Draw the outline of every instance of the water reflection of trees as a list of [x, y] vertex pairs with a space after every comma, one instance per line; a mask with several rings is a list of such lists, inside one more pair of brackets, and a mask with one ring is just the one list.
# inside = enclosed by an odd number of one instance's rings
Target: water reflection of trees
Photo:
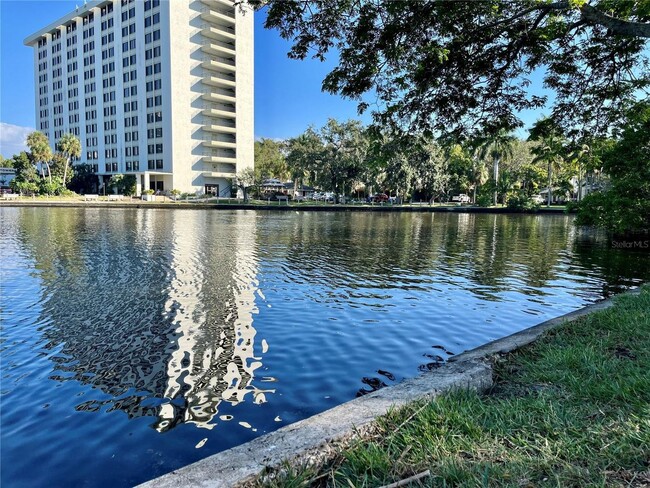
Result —
[[94, 209], [27, 209], [20, 214], [21, 238], [35, 264], [42, 286], [40, 330], [47, 343], [43, 346], [57, 367], [50, 379], [62, 381], [75, 380], [101, 390], [101, 397], [78, 404], [77, 410], [121, 409], [131, 416], [155, 416], [157, 429], [166, 430], [181, 422], [191, 422], [209, 428], [221, 402], [239, 403], [250, 393], [256, 402], [264, 401], [264, 392], [252, 385], [254, 370], [261, 364], [254, 356], [255, 331], [252, 326], [254, 299], [251, 284], [255, 282], [256, 259], [248, 242], [254, 231], [233, 213], [225, 222], [213, 222], [205, 214], [152, 211], [117, 211]]
[[332, 217], [324, 224], [321, 215], [305, 214], [295, 220], [291, 231], [273, 238], [287, 245], [286, 257], [292, 268], [306, 279], [310, 276], [317, 276], [334, 281], [338, 286], [363, 287], [365, 283], [371, 283], [373, 287], [392, 287], [398, 279], [400, 285], [408, 288], [432, 280], [450, 283], [466, 280], [468, 289], [474, 293], [490, 295], [512, 288], [512, 278], [516, 277], [524, 288], [539, 288], [557, 277], [557, 267], [574, 233], [571, 218], [563, 216], [521, 216], [440, 213], [434, 214], [370, 214], [354, 213]]
[[598, 269], [599, 273], [603, 278], [601, 295], [607, 297], [622, 291], [632, 286], [637, 286], [642, 283], [650, 281], [650, 253], [646, 250], [614, 249], [607, 235], [602, 231], [591, 229], [581, 229], [576, 232], [576, 237], [572, 246], [572, 251], [579, 266], [592, 269]]

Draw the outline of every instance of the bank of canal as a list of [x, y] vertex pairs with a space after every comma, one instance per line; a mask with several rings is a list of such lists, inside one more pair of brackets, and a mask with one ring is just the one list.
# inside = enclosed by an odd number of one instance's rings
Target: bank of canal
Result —
[[646, 416], [650, 395], [650, 285], [538, 325], [461, 354], [435, 371], [368, 395], [146, 483], [141, 488], [265, 486], [384, 486], [401, 480], [418, 479], [427, 486], [447, 486], [459, 484], [500, 486], [585, 485], [621, 486], [650, 481], [647, 462], [650, 451], [650, 425]]

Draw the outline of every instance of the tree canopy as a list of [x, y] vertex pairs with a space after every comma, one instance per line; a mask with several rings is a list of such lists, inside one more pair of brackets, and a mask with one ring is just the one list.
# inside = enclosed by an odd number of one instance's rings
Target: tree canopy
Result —
[[[81, 153], [81, 145], [79, 139], [71, 133], [63, 135], [56, 145], [58, 152], [53, 153], [47, 136], [41, 132], [35, 131], [27, 136], [26, 143], [30, 153], [22, 152], [18, 155], [14, 155], [12, 165], [16, 171], [16, 175], [11, 185], [16, 192], [32, 194], [38, 192], [42, 194], [55, 195], [65, 194], [69, 192], [67, 187], [74, 175], [74, 170], [68, 166], [72, 158], [78, 158]], [[36, 164], [40, 164], [40, 179], [37, 173]], [[74, 187], [80, 187], [76, 181]], [[43, 167], [48, 169], [46, 175]]]
[[79, 158], [81, 154], [81, 142], [73, 133], [65, 133], [59, 140], [56, 146], [58, 151], [62, 154], [65, 159], [63, 180], [66, 184], [68, 181], [68, 167], [72, 158]]
[[[50, 162], [52, 158], [52, 151], [50, 147], [49, 140], [46, 135], [38, 131], [34, 131], [27, 136], [26, 142], [33, 160], [37, 163], [46, 164], [48, 171], [48, 178], [51, 183]], [[43, 175], [42, 166], [41, 168], [41, 172]]]
[[479, 130], [495, 131], [521, 126], [518, 111], [545, 106], [547, 97], [527, 91], [534, 73], [543, 73], [545, 86], [555, 92], [551, 115], [565, 130], [578, 127], [583, 132], [604, 132], [610, 125], [650, 83], [646, 43], [650, 35], [650, 0], [430, 0], [412, 1], [366, 0], [248, 0], [252, 5], [268, 7], [265, 27], [278, 29], [282, 37], [294, 41], [289, 56], [300, 60], [310, 55], [321, 60], [334, 51], [340, 62], [323, 81], [323, 90], [359, 100], [359, 111], [368, 110], [369, 104], [361, 98], [368, 93], [378, 101], [372, 112], [375, 121], [381, 125], [391, 124], [417, 132], [434, 130], [464, 136]]
[[254, 166], [256, 174], [259, 179], [264, 179], [274, 177], [285, 179], [288, 172], [284, 154], [284, 146], [283, 142], [267, 138], [263, 138], [255, 142], [254, 146], [255, 158], [255, 164]]
[[602, 155], [603, 169], [610, 177], [610, 186], [604, 191], [588, 195], [581, 203], [578, 210], [578, 224], [593, 225], [604, 228], [615, 233], [650, 231], [650, 101], [645, 100], [630, 109], [626, 118], [622, 123], [618, 140], [610, 146], [603, 145]]

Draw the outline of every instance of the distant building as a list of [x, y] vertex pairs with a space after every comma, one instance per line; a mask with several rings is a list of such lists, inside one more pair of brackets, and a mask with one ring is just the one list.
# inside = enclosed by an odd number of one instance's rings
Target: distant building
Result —
[[265, 179], [261, 184], [260, 188], [263, 193], [284, 193], [285, 186], [280, 180], [271, 178], [272, 179]]
[[290, 196], [295, 200], [308, 200], [313, 198], [315, 190], [313, 187], [306, 185], [298, 185], [297, 192], [294, 192], [296, 189], [293, 182], [289, 182], [284, 185], [285, 189], [285, 193]]
[[253, 11], [246, 6], [235, 6], [232, 0], [101, 0], [89, 2], [25, 39], [25, 44], [34, 48], [36, 127], [48, 136], [52, 145], [66, 132], [73, 132], [81, 141], [82, 155], [78, 162], [91, 163], [102, 184], [115, 174], [135, 174], [139, 189], [198, 191], [229, 196], [232, 181], [238, 171], [253, 165]]

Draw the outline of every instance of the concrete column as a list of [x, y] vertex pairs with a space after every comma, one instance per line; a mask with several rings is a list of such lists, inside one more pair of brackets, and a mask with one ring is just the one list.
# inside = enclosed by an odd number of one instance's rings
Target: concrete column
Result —
[[144, 179], [143, 186], [143, 191], [149, 190], [150, 188], [150, 176], [148, 172], [145, 172], [143, 175]]

